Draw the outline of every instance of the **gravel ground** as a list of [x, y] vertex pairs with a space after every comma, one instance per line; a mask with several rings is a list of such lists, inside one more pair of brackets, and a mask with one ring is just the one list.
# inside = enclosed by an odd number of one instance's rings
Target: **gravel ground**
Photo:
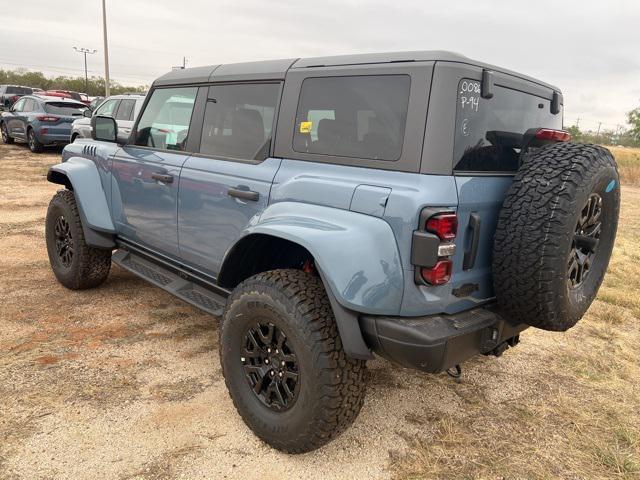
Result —
[[432, 421], [458, 415], [482, 385], [482, 399], [489, 408], [498, 408], [506, 401], [535, 395], [536, 353], [565, 346], [565, 336], [556, 336], [546, 344], [542, 332], [526, 331], [521, 346], [498, 358], [477, 358], [464, 365], [464, 379], [459, 385], [445, 375], [430, 376], [400, 368], [379, 359], [369, 363], [370, 376], [365, 406], [355, 425], [333, 443], [313, 453], [293, 457], [275, 451], [254, 437], [234, 410], [222, 379], [217, 350], [217, 319], [199, 311], [114, 266], [107, 282], [97, 290], [70, 292], [56, 282], [49, 268], [43, 237], [46, 206], [58, 187], [45, 182], [47, 166], [59, 162], [59, 150], [33, 156], [24, 145], [0, 146], [0, 294], [0, 479], [67, 479], [278, 478], [388, 478], [394, 475], [393, 464], [407, 454], [411, 439], [428, 434]]

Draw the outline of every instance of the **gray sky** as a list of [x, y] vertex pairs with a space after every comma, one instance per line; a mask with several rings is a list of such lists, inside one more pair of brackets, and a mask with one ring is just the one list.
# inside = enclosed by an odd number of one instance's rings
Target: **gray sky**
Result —
[[[581, 127], [596, 129], [599, 121], [612, 130], [626, 121], [626, 112], [640, 104], [640, 1], [636, 0], [554, 0], [523, 1], [493, 0], [401, 0], [367, 1], [359, 0], [107, 0], [111, 77], [123, 84], [148, 84], [187, 57], [187, 66], [265, 59], [382, 51], [443, 49], [453, 51], [542, 79], [561, 88], [565, 98], [565, 124], [570, 125], [579, 117]], [[98, 54], [89, 57], [90, 74], [103, 75], [101, 0], [28, 0], [29, 8], [2, 8], [0, 31], [0, 67], [41, 70], [49, 74], [83, 75], [82, 56], [71, 49], [74, 45], [98, 49]]]

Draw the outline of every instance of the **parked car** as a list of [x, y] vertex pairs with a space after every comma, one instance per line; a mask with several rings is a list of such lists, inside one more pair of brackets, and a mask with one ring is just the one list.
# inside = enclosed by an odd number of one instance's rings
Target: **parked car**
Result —
[[77, 101], [83, 103], [88, 106], [90, 102], [86, 94], [82, 94], [77, 92], [65, 90], [48, 90], [43, 92], [39, 92], [38, 95], [50, 97], [69, 98]]
[[9, 85], [0, 85], [0, 109], [9, 109], [17, 100], [23, 96], [32, 94], [32, 89], [29, 87]]
[[117, 120], [119, 135], [125, 138], [130, 134], [136, 117], [140, 111], [145, 98], [143, 95], [131, 94], [133, 95], [117, 95], [111, 96], [104, 100], [96, 110], [85, 112], [85, 117], [75, 120], [72, 125], [70, 142], [74, 142], [78, 138], [90, 138], [92, 129], [91, 126], [91, 116], [96, 115], [111, 116]]
[[235, 64], [174, 71], [156, 79], [128, 140], [118, 138], [116, 119], [102, 115], [93, 116], [93, 138], [66, 146], [62, 163], [49, 168], [48, 181], [67, 187], [52, 198], [46, 217], [46, 244], [53, 273], [64, 286], [73, 290], [99, 286], [106, 278], [113, 262], [205, 311], [221, 317], [218, 348], [224, 377], [236, 410], [256, 435], [277, 449], [298, 454], [324, 445], [354, 422], [364, 402], [366, 361], [376, 353], [406, 367], [432, 373], [446, 371], [459, 376], [461, 362], [477, 354], [498, 356], [518, 344], [521, 332], [530, 326], [550, 331], [566, 331], [579, 321], [595, 297], [607, 269], [617, 228], [620, 194], [616, 163], [609, 151], [599, 146], [575, 144], [562, 128], [563, 98], [557, 86], [452, 53], [435, 51], [357, 55]]
[[71, 124], [75, 119], [82, 115], [87, 108], [85, 104], [69, 99], [53, 97], [43, 97], [34, 95], [22, 97], [7, 111], [3, 112], [0, 116], [0, 128], [3, 143], [10, 144], [17, 140], [26, 141], [32, 152], [37, 153], [42, 152], [45, 146], [56, 145], [63, 145], [69, 143]]
[[105, 97], [100, 96], [96, 96], [91, 99], [89, 106], [92, 111], [94, 111], [105, 99]]

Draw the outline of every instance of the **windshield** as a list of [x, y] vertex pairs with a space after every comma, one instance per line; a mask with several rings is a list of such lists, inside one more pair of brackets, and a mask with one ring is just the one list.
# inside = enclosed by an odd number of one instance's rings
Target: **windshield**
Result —
[[459, 171], [490, 172], [515, 172], [519, 166], [520, 149], [524, 133], [531, 128], [541, 128], [562, 129], [562, 112], [555, 115], [550, 112], [550, 100], [530, 94], [495, 85], [493, 98], [487, 99], [480, 96], [481, 84], [476, 80], [462, 79], [458, 87], [458, 95], [454, 152], [454, 170]]
[[47, 102], [45, 105], [45, 110], [47, 113], [60, 115], [73, 116], [82, 116], [84, 111], [87, 107], [86, 105], [70, 103], [68, 102]]

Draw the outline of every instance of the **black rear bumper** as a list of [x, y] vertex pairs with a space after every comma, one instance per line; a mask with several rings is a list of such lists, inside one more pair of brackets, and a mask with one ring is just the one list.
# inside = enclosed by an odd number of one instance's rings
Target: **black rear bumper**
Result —
[[512, 326], [490, 307], [480, 307], [471, 310], [449, 315], [444, 314], [421, 317], [394, 317], [364, 316], [360, 317], [361, 330], [366, 343], [377, 354], [406, 367], [418, 369], [430, 373], [437, 373], [452, 367], [477, 354], [491, 354], [500, 355], [507, 347], [517, 345], [519, 333], [525, 329], [526, 325]]

